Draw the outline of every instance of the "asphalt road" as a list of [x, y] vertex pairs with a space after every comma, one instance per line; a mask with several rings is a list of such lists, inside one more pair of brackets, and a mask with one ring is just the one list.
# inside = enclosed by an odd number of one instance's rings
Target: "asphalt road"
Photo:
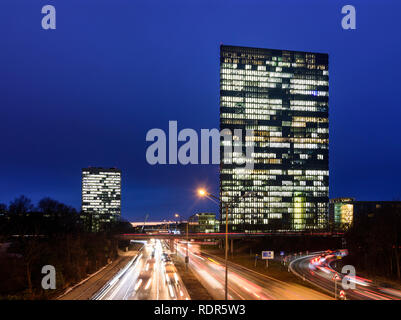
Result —
[[[297, 258], [290, 263], [290, 269], [293, 273], [314, 285], [328, 292], [334, 297], [335, 288], [337, 288], [337, 298], [340, 298], [340, 291], [343, 291], [347, 300], [401, 300], [401, 292], [392, 288], [384, 288], [372, 282], [371, 280], [356, 276], [347, 276], [338, 272], [331, 267], [331, 264], [341, 256], [341, 251], [337, 251], [335, 252], [319, 252]], [[346, 285], [354, 285], [354, 288], [344, 288], [342, 284], [343, 280]], [[336, 287], [334, 278], [337, 273], [337, 285]]]
[[132, 257], [126, 256], [119, 256], [114, 262], [106, 266], [87, 279], [86, 279], [79, 284], [70, 289], [65, 293], [57, 298], [59, 300], [89, 300], [97, 292], [113, 277], [129, 262]]
[[[234, 263], [229, 263], [228, 282], [228, 299], [233, 300], [324, 300], [331, 299], [331, 297], [309, 288], [295, 284], [290, 284], [256, 272]], [[188, 245], [189, 257], [189, 266], [201, 283], [215, 299], [225, 299], [225, 271], [224, 260], [218, 257], [200, 251], [199, 245]], [[182, 243], [178, 245], [178, 252], [183, 258], [186, 254], [186, 244]]]
[[162, 253], [168, 253], [168, 248], [159, 240], [154, 240], [148, 242], [134, 259], [118, 274], [108, 282], [106, 286], [95, 295], [92, 299], [105, 300], [182, 300], [191, 299], [185, 287], [172, 262], [162, 262]]

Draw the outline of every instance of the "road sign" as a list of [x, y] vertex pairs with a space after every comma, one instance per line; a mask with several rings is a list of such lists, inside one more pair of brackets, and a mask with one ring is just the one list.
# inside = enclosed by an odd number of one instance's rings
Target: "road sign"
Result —
[[262, 259], [274, 259], [274, 251], [262, 251]]
[[335, 300], [337, 300], [337, 281], [341, 279], [337, 273], [336, 272], [332, 279], [333, 280], [335, 284], [334, 295]]
[[341, 290], [339, 294], [339, 297], [342, 299], [346, 298], [345, 297], [345, 291], [343, 290]]

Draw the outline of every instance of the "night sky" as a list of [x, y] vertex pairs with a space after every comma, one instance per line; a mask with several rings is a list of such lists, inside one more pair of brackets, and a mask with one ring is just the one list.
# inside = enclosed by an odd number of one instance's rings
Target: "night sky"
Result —
[[[197, 199], [195, 189], [199, 186], [207, 187], [213, 193], [218, 194], [218, 165], [176, 165], [152, 166], [146, 163], [145, 152], [150, 143], [145, 141], [146, 132], [153, 128], [168, 129], [168, 120], [177, 120], [179, 129], [219, 128], [219, 45], [223, 44], [329, 53], [330, 78], [330, 197], [351, 196], [361, 200], [392, 200], [401, 198], [401, 102], [400, 85], [401, 63], [401, 2], [394, 0], [311, 1], [303, 0], [247, 1], [189, 0], [176, 1], [90, 0], [0, 0], [0, 203], [8, 203], [22, 193], [36, 202], [43, 197], [49, 196], [79, 209], [81, 200], [81, 168], [89, 166], [119, 167], [122, 171], [122, 216], [130, 221], [143, 220], [147, 212], [152, 220], [173, 218], [175, 211], [185, 216], [204, 210], [218, 212], [218, 206], [211, 201]], [[47, 4], [55, 5], [57, 12], [57, 30], [41, 29], [41, 7]], [[357, 14], [357, 30], [341, 29], [341, 7], [347, 4], [355, 5]]]

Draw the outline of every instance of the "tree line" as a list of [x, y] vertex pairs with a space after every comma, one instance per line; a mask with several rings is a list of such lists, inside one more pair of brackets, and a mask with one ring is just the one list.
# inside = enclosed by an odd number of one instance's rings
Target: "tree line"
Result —
[[[88, 230], [92, 229], [86, 225], [82, 214], [74, 208], [49, 198], [44, 198], [35, 206], [30, 199], [24, 196], [20, 196], [8, 204], [0, 204], [0, 299], [47, 299], [59, 294], [67, 288], [83, 279], [103, 266], [118, 256], [118, 243], [114, 234], [132, 232], [132, 227], [128, 222], [121, 219], [103, 226], [101, 232], [93, 233]], [[43, 290], [41, 286], [42, 277], [41, 270], [44, 265], [53, 265], [56, 270], [56, 290]]]
[[350, 255], [344, 261], [345, 264], [353, 264], [357, 269], [363, 271], [369, 276], [375, 276], [379, 275], [388, 278], [401, 280], [400, 257], [401, 259], [401, 209], [387, 206], [377, 210], [373, 213], [354, 217], [354, 221], [350, 229], [346, 232], [345, 236]]

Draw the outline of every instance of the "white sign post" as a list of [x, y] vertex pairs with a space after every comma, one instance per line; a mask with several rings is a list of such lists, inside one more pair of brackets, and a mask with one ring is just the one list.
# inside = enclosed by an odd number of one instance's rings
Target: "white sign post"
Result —
[[340, 280], [341, 280], [341, 279], [337, 273], [336, 272], [332, 279], [335, 283], [335, 290], [334, 295], [336, 301], [337, 299], [337, 281]]
[[274, 259], [274, 251], [262, 251], [262, 259], [265, 260], [266, 260], [266, 268], [268, 268], [268, 260], [270, 259]]

